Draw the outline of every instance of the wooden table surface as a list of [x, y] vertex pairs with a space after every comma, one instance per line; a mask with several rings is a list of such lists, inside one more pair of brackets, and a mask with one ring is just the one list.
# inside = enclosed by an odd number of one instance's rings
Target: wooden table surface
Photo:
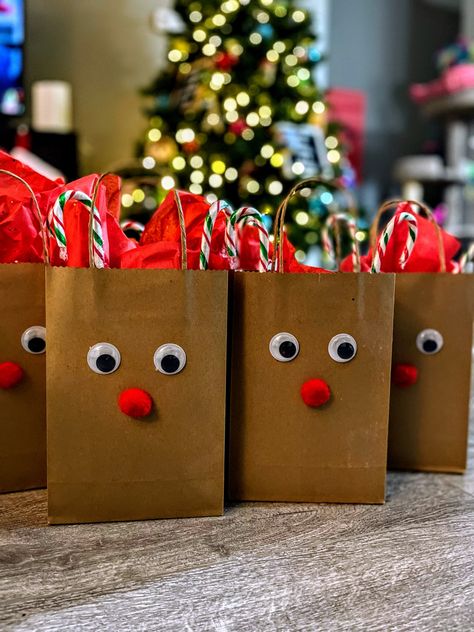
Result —
[[44, 490], [0, 496], [0, 629], [24, 631], [105, 630], [219, 630], [361, 630], [474, 631], [474, 442], [470, 442], [471, 468], [466, 476], [404, 473], [389, 473], [387, 503], [383, 506], [284, 504], [245, 504], [228, 506], [222, 518], [48, 527], [46, 523], [46, 494]]

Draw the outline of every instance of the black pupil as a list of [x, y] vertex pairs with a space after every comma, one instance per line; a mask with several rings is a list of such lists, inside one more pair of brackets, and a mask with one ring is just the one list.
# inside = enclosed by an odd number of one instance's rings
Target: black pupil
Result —
[[340, 358], [346, 360], [352, 358], [354, 354], [354, 347], [351, 343], [347, 342], [345, 342], [340, 344], [337, 348], [337, 353]]
[[293, 342], [289, 341], [285, 341], [280, 344], [279, 349], [280, 354], [284, 358], [291, 358], [295, 356], [296, 352], [296, 346]]
[[165, 373], [174, 373], [178, 370], [180, 366], [180, 362], [179, 358], [174, 355], [168, 354], [163, 357], [161, 361], [161, 367]]
[[423, 350], [427, 353], [432, 353], [436, 351], [438, 346], [436, 341], [431, 339], [428, 339], [423, 342], [422, 347], [423, 345]]
[[98, 370], [103, 373], [109, 373], [115, 369], [116, 365], [116, 361], [111, 355], [107, 354], [101, 354], [96, 361], [96, 365]]
[[46, 344], [45, 340], [43, 338], [37, 337], [33, 337], [28, 341], [27, 345], [29, 350], [34, 353], [39, 353], [45, 350]]

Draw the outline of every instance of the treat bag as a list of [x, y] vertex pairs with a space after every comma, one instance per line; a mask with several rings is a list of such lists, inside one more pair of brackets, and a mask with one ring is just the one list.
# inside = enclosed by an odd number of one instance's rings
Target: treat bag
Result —
[[[0, 290], [2, 298], [0, 309], [0, 492], [9, 492], [44, 487], [46, 483], [46, 451], [45, 316], [44, 263], [0, 263]], [[10, 180], [17, 192], [23, 187], [32, 200], [28, 229], [32, 238], [28, 247], [36, 247], [36, 238], [33, 234], [33, 227], [43, 248], [42, 254], [40, 245], [38, 256], [47, 261], [46, 238], [41, 212], [34, 193], [24, 179], [14, 173], [2, 169], [2, 185], [8, 202], [7, 189]], [[18, 250], [18, 256], [26, 261], [33, 250]], [[21, 230], [21, 221], [16, 228]]]
[[[388, 461], [390, 468], [438, 472], [465, 472], [467, 451], [474, 293], [474, 276], [469, 274], [450, 274], [445, 272], [447, 254], [446, 241], [430, 212], [425, 206], [417, 203], [432, 220], [436, 233], [430, 249], [437, 248], [439, 273], [412, 272], [396, 274], [396, 281], [392, 381], [390, 412]], [[414, 252], [418, 245], [420, 267], [425, 266], [419, 242], [415, 234], [415, 245], [406, 244]], [[382, 212], [393, 205], [396, 201], [382, 206]], [[413, 267], [412, 256], [405, 262]], [[385, 257], [382, 251], [380, 258], [383, 266]]]
[[90, 269], [52, 268], [47, 270], [47, 314], [50, 320], [50, 338], [55, 341], [47, 365], [48, 419], [48, 503], [50, 523], [72, 523], [220, 515], [223, 511], [228, 273], [219, 271], [191, 271], [186, 269], [186, 235], [181, 212], [181, 269], [170, 270], [118, 269], [95, 269], [93, 256]]
[[229, 470], [229, 492], [233, 500], [382, 503], [384, 499], [387, 443], [394, 290], [394, 275], [336, 274], [286, 274], [282, 244], [284, 219], [288, 200], [301, 189], [311, 184], [310, 180], [296, 185], [279, 209], [275, 222], [275, 251], [270, 273], [233, 272], [233, 316], [231, 370]]

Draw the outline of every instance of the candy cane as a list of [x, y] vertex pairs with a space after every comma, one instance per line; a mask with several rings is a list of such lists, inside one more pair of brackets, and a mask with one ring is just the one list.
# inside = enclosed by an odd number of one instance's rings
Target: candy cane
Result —
[[[78, 200], [90, 209], [92, 205], [92, 199], [87, 195], [80, 191], [67, 190], [60, 194], [56, 200], [48, 216], [48, 223], [56, 240], [59, 250], [60, 258], [67, 262], [67, 241], [64, 226], [64, 208], [68, 200]], [[97, 268], [105, 268], [105, 258], [103, 242], [102, 224], [98, 210], [94, 207], [93, 212], [92, 227], [93, 241], [94, 261]]]
[[142, 234], [143, 233], [145, 228], [143, 224], [139, 222], [131, 220], [123, 220], [120, 225], [123, 231], [132, 230], [140, 234]]
[[382, 259], [385, 254], [388, 244], [392, 236], [395, 226], [403, 222], [408, 222], [408, 233], [406, 242], [399, 262], [403, 270], [413, 250], [417, 237], [418, 232], [417, 219], [413, 214], [406, 212], [401, 212], [390, 220], [383, 231], [378, 241], [373, 260], [371, 270], [372, 273], [378, 273], [381, 269]]
[[[233, 211], [229, 203], [221, 200], [216, 200], [209, 208], [206, 216], [204, 222], [199, 261], [201, 271], [209, 268], [210, 249], [212, 234], [217, 216], [219, 212], [223, 212], [226, 217], [226, 243], [231, 244], [231, 238], [228, 234], [229, 218]], [[228, 246], [228, 254], [231, 256], [236, 256], [230, 251]]]
[[241, 207], [232, 214], [229, 220], [226, 235], [228, 238], [227, 248], [230, 255], [237, 257], [239, 248], [238, 241], [238, 236], [236, 230], [237, 225], [241, 223], [244, 226], [248, 223], [255, 225], [259, 232], [259, 263], [258, 267], [259, 271], [267, 271], [269, 262], [269, 235], [263, 221], [262, 216], [257, 209], [250, 207]]
[[467, 251], [461, 256], [459, 263], [459, 270], [462, 274], [467, 271], [467, 267], [469, 264], [474, 262], [474, 242], [469, 247]]
[[322, 230], [321, 237], [323, 248], [330, 259], [335, 259], [335, 254], [333, 246], [333, 242], [329, 234], [329, 230], [335, 231], [336, 226], [338, 222], [344, 222], [347, 226], [350, 237], [353, 269], [356, 273], [360, 271], [360, 259], [358, 246], [356, 236], [357, 227], [355, 218], [347, 213], [335, 213], [329, 215]]

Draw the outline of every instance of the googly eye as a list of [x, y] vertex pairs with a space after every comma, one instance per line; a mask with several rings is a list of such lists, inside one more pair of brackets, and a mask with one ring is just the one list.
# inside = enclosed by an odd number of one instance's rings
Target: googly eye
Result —
[[156, 370], [166, 375], [173, 375], [182, 371], [186, 364], [186, 354], [183, 348], [177, 344], [167, 343], [162, 345], [155, 351], [153, 359]]
[[121, 355], [118, 349], [112, 344], [103, 342], [93, 345], [89, 350], [87, 356], [87, 362], [91, 370], [96, 373], [103, 375], [114, 373], [119, 368], [121, 361]]
[[46, 347], [46, 329], [42, 326], [32, 326], [24, 331], [21, 337], [21, 343], [23, 348], [29, 353], [38, 355], [39, 354], [45, 353]]
[[424, 329], [417, 335], [416, 342], [417, 347], [420, 352], [424, 354], [432, 355], [438, 353], [442, 349], [444, 342], [443, 337], [440, 332], [434, 329]]
[[357, 352], [357, 344], [355, 340], [351, 335], [345, 333], [341, 333], [334, 336], [330, 341], [328, 345], [328, 353], [333, 360], [340, 363], [345, 363], [351, 361], [355, 356]]
[[269, 346], [270, 353], [277, 361], [284, 362], [290, 362], [299, 354], [299, 343], [296, 337], [290, 333], [282, 332], [273, 336], [270, 341]]

